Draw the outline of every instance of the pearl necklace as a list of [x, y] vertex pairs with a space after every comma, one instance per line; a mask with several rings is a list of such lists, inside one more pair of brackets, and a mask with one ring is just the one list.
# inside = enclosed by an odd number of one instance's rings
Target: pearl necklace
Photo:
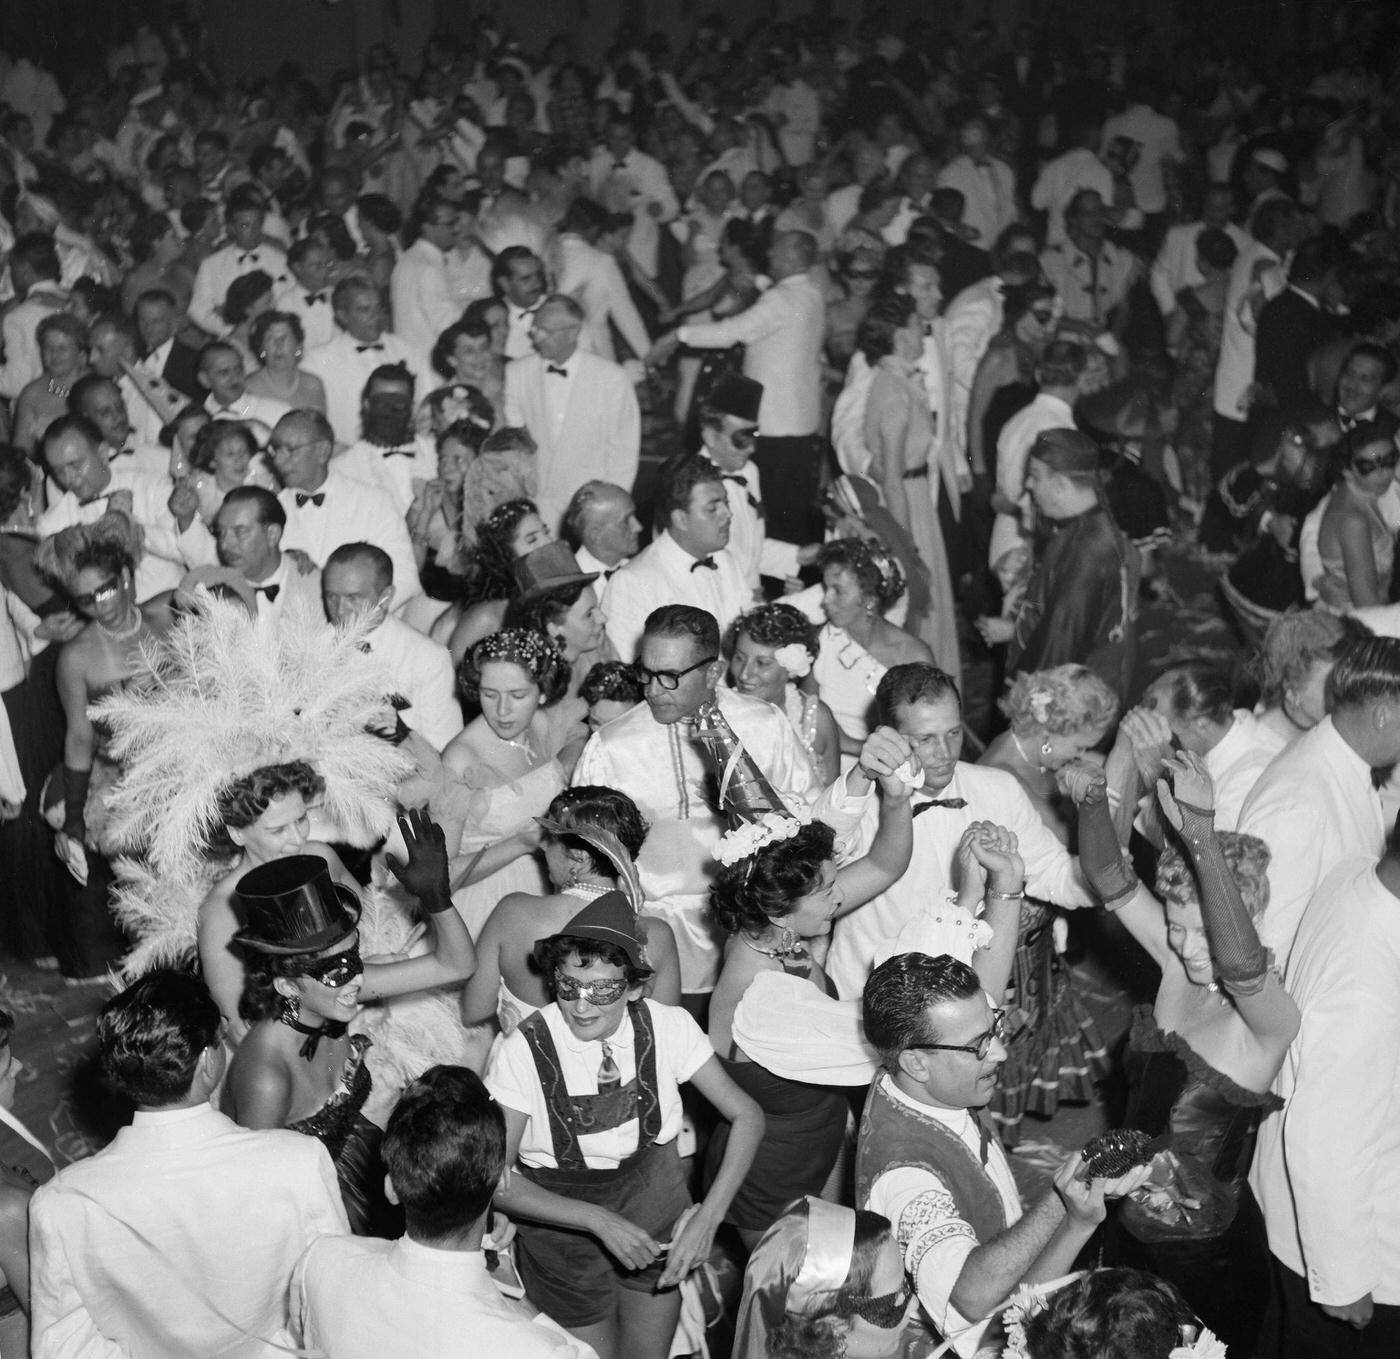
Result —
[[615, 889], [597, 884], [584, 882], [574, 882], [562, 889], [560, 894], [574, 897], [581, 900], [593, 900]]
[[116, 630], [110, 629], [104, 625], [100, 621], [94, 620], [99, 630], [112, 641], [123, 641], [128, 640], [139, 633], [144, 623], [144, 619], [139, 608], [133, 606], [132, 612], [135, 616], [134, 622], [129, 626]]
[[1025, 763], [1041, 772], [1047, 772], [1047, 766], [1032, 760], [1016, 734], [1013, 730], [1010, 735], [1016, 749]]
[[71, 386], [57, 382], [54, 378], [50, 377], [47, 381], [47, 389], [49, 394], [60, 399], [66, 399], [70, 396]]

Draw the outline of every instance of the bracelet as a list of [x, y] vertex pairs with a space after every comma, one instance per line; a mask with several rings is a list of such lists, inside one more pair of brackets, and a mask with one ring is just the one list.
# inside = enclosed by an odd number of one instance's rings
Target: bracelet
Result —
[[984, 894], [986, 899], [1005, 901], [1017, 901], [1024, 900], [1025, 896], [1024, 888], [1013, 893], [1004, 893], [988, 888]]

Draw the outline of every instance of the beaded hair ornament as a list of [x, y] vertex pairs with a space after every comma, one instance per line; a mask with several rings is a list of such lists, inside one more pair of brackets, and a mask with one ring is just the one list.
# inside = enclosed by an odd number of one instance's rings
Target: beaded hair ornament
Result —
[[556, 643], [541, 633], [530, 629], [515, 628], [501, 630], [484, 638], [473, 647], [471, 654], [471, 668], [479, 675], [484, 665], [490, 662], [508, 662], [520, 666], [539, 684], [551, 668], [559, 664], [560, 654]]

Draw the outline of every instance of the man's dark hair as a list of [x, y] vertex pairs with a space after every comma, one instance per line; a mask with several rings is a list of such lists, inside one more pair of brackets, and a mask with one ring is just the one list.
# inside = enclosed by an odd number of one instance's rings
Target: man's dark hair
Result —
[[1288, 271], [1289, 280], [1293, 283], [1320, 282], [1336, 271], [1346, 254], [1346, 247], [1339, 234], [1333, 231], [1325, 231], [1302, 242], [1296, 249]]
[[254, 211], [264, 215], [268, 209], [265, 195], [258, 187], [250, 183], [244, 183], [235, 188], [229, 195], [225, 211], [226, 220], [241, 212]]
[[538, 260], [538, 256], [527, 246], [508, 246], [497, 254], [492, 266], [490, 276], [493, 287], [498, 293], [502, 292], [505, 282], [511, 278], [513, 264], [521, 261]]
[[914, 952], [897, 955], [878, 966], [866, 981], [862, 998], [863, 1021], [867, 1039], [880, 1053], [887, 1068], [894, 1070], [900, 1054], [910, 1047], [942, 1041], [928, 1019], [927, 1008], [947, 1001], [962, 1000], [978, 995], [983, 988], [977, 975], [968, 965], [946, 954], [935, 958], [923, 953]]
[[582, 195], [574, 200], [567, 209], [558, 229], [561, 232], [571, 232], [586, 236], [604, 232], [607, 228], [609, 213], [597, 201]]
[[1354, 345], [1348, 352], [1343, 365], [1343, 370], [1356, 356], [1368, 358], [1380, 364], [1383, 372], [1382, 385], [1389, 385], [1395, 378], [1400, 367], [1395, 354], [1389, 347], [1372, 341], [1364, 341]]
[[149, 288], [140, 293], [136, 300], [134, 311], [138, 313], [143, 306], [160, 305], [167, 306], [174, 310], [178, 310], [178, 303], [176, 298], [169, 290], [162, 288]]
[[259, 522], [265, 526], [272, 524], [284, 529], [287, 521], [285, 510], [275, 494], [264, 487], [245, 485], [230, 490], [224, 497], [219, 509], [244, 503], [252, 504], [257, 510]]
[[249, 156], [249, 169], [254, 176], [261, 176], [263, 172], [278, 161], [288, 159], [287, 153], [283, 148], [272, 143], [266, 143], [255, 148]]
[[176, 1103], [188, 1096], [202, 1055], [218, 1040], [221, 1021], [219, 1010], [202, 981], [186, 973], [163, 969], [148, 973], [107, 1003], [99, 1015], [97, 1026], [100, 1065], [106, 1080], [139, 1108], [158, 1108]]
[[356, 210], [361, 219], [365, 220], [387, 235], [393, 235], [400, 231], [403, 225], [403, 215], [395, 203], [385, 195], [376, 193], [362, 194], [356, 201]]
[[1297, 205], [1289, 198], [1271, 198], [1260, 204], [1253, 216], [1253, 234], [1260, 243], [1272, 247], [1281, 240], [1287, 227], [1291, 224], [1298, 211]]
[[376, 384], [385, 383], [407, 386], [411, 397], [415, 387], [415, 377], [405, 362], [380, 365], [373, 370], [366, 381], [361, 395], [367, 395]]
[[20, 236], [15, 242], [11, 252], [11, 263], [22, 263], [41, 279], [56, 280], [60, 278], [61, 270], [53, 238], [40, 232], [30, 232]]
[[896, 711], [902, 707], [923, 702], [934, 703], [950, 696], [961, 708], [960, 688], [954, 677], [933, 665], [923, 662], [913, 662], [892, 666], [881, 678], [876, 689], [876, 702], [881, 722], [888, 725], [894, 725]]
[[103, 441], [103, 436], [97, 426], [87, 417], [80, 414], [70, 413], [52, 420], [41, 437], [41, 448], [45, 457], [50, 446], [63, 436], [75, 431], [81, 434], [94, 447], [100, 447]]
[[673, 511], [689, 511], [693, 490], [700, 485], [712, 482], [722, 484], [722, 474], [716, 465], [702, 454], [681, 454], [668, 461], [661, 470], [659, 481], [660, 487], [656, 503], [656, 522], [658, 528], [669, 528]]
[[89, 398], [104, 387], [112, 387], [120, 391], [115, 380], [90, 371], [74, 382], [70, 389], [67, 403], [69, 411], [78, 414], [85, 414], [85, 405]]
[[705, 610], [685, 605], [673, 604], [660, 607], [648, 615], [644, 625], [643, 638], [689, 638], [693, 640], [699, 653], [718, 656], [720, 649], [720, 631], [718, 622], [712, 614]]
[[381, 589], [393, 584], [394, 576], [392, 559], [380, 547], [364, 542], [351, 542], [339, 546], [330, 553], [324, 564], [322, 580], [334, 565], [364, 565], [374, 570], [377, 582]]
[[405, 1210], [408, 1237], [425, 1242], [441, 1240], [471, 1227], [488, 1211], [507, 1159], [505, 1117], [477, 1074], [461, 1066], [437, 1065], [428, 1069], [405, 1089], [389, 1118], [380, 1151], [395, 1193]]
[[1036, 369], [1036, 375], [1039, 386], [1070, 386], [1080, 378], [1087, 366], [1088, 356], [1085, 346], [1076, 340], [1056, 339], [1048, 345]]
[[1329, 682], [1333, 708], [1356, 707], [1375, 700], [1394, 700], [1400, 697], [1400, 639], [1376, 636], [1355, 640], [1342, 652], [1333, 669]]

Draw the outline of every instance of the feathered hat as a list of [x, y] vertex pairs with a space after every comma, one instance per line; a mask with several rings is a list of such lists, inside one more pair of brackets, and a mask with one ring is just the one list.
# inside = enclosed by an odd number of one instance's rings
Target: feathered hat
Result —
[[261, 768], [298, 761], [309, 763], [325, 782], [324, 813], [349, 844], [372, 845], [392, 828], [395, 787], [413, 771], [410, 756], [374, 732], [394, 725], [388, 696], [395, 686], [381, 659], [360, 649], [366, 628], [333, 629], [306, 605], [293, 600], [275, 632], [260, 626], [241, 605], [215, 599], [201, 589], [201, 610], [181, 618], [158, 645], [142, 646], [146, 673], [136, 684], [98, 700], [88, 711], [110, 731], [110, 750], [123, 772], [109, 795], [113, 843], [145, 858], [157, 874], [186, 882], [206, 878], [211, 836], [222, 827], [220, 799], [234, 783]]

